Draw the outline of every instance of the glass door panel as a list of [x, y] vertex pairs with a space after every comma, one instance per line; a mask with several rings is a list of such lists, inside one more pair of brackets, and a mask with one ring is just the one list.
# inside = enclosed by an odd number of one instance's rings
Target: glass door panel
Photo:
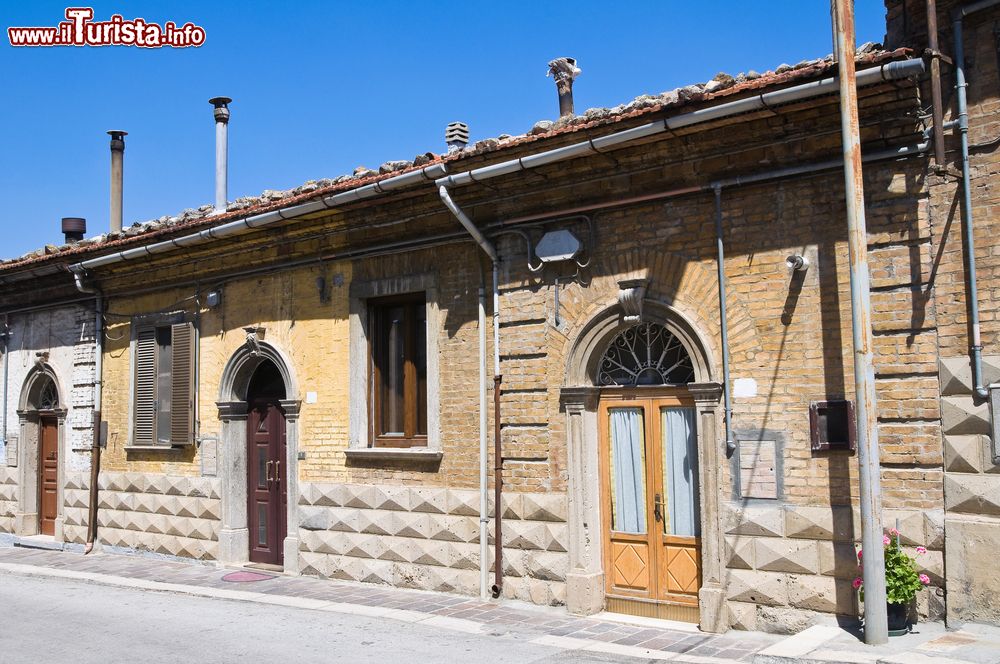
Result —
[[700, 532], [698, 478], [698, 463], [695, 427], [695, 412], [693, 408], [671, 407], [660, 409], [661, 420], [663, 489], [666, 506], [663, 523], [663, 534], [698, 538]]
[[647, 532], [646, 514], [645, 437], [644, 415], [643, 408], [609, 408], [610, 471], [611, 481], [611, 522], [613, 531], [631, 534], [643, 534]]

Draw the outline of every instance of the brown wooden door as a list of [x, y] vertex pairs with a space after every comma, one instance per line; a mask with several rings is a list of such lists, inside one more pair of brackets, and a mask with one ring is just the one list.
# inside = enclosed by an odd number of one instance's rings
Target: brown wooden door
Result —
[[39, 527], [42, 535], [54, 535], [55, 523], [58, 513], [58, 470], [59, 466], [58, 449], [58, 423], [55, 417], [42, 415], [40, 419], [39, 446], [39, 505]]
[[250, 548], [249, 557], [251, 562], [279, 565], [283, 565], [283, 542], [286, 536], [287, 490], [285, 419], [282, 409], [275, 401], [264, 400], [251, 403], [248, 421], [248, 523], [250, 534]]
[[610, 395], [601, 403], [601, 457], [606, 585], [609, 609], [656, 617], [697, 620], [698, 591], [701, 582], [700, 518], [694, 404], [680, 390], [674, 395], [645, 396], [638, 390]]

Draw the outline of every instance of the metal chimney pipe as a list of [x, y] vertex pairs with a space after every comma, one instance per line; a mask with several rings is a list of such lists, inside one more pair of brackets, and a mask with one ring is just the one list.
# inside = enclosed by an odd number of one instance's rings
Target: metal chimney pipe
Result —
[[111, 137], [110, 141], [111, 159], [110, 190], [110, 232], [115, 233], [121, 232], [123, 224], [123, 157], [125, 146], [124, 138], [128, 132], [119, 130], [111, 130], [107, 132]]
[[553, 60], [548, 63], [549, 68], [547, 76], [552, 76], [556, 83], [559, 99], [560, 117], [570, 116], [574, 115], [574, 106], [572, 88], [574, 79], [583, 71], [576, 66], [576, 59], [565, 57], [561, 57]]
[[214, 115], [216, 126], [215, 165], [215, 191], [214, 214], [221, 214], [227, 211], [228, 162], [228, 124], [230, 117], [230, 112], [227, 105], [232, 102], [231, 98], [221, 96], [212, 98], [208, 102], [214, 105]]

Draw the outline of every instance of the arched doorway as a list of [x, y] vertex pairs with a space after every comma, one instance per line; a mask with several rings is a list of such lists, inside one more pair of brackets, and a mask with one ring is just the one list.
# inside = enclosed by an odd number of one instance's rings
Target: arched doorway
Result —
[[254, 339], [236, 349], [223, 370], [217, 404], [221, 423], [219, 442], [219, 461], [221, 510], [218, 561], [226, 565], [238, 565], [255, 562], [281, 566], [286, 573], [298, 573], [297, 505], [298, 499], [297, 459], [298, 455], [298, 385], [289, 359], [271, 343]]
[[287, 531], [287, 455], [286, 418], [281, 403], [285, 398], [285, 387], [281, 374], [273, 362], [266, 360], [258, 365], [251, 378], [247, 395], [247, 479], [249, 543], [249, 561], [256, 563], [283, 566], [283, 546]]
[[611, 611], [697, 622], [701, 571], [700, 512], [696, 413], [694, 402], [686, 387], [694, 378], [693, 362], [683, 343], [662, 324], [647, 322], [623, 329], [607, 345], [597, 367], [597, 383], [601, 387], [599, 414], [599, 449], [606, 604]]
[[717, 422], [720, 411], [721, 384], [716, 382], [711, 347], [697, 326], [680, 309], [652, 299], [644, 299], [640, 321], [622, 306], [607, 306], [582, 323], [570, 337], [561, 403], [566, 415], [570, 543], [570, 569], [567, 574], [567, 605], [571, 612], [585, 615], [604, 610], [697, 622], [702, 630], [720, 632], [729, 628], [722, 585], [721, 525], [718, 512], [720, 459]]
[[15, 526], [16, 534], [25, 535], [43, 534], [62, 540], [62, 470], [60, 462], [65, 418], [67, 411], [61, 400], [61, 394], [55, 374], [46, 363], [35, 367], [28, 375], [23, 386], [18, 411], [21, 439], [19, 484], [21, 488]]

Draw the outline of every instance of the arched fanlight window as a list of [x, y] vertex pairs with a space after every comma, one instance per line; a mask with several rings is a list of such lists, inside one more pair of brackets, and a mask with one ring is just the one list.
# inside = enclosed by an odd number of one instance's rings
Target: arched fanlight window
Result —
[[46, 376], [43, 380], [43, 382], [38, 393], [38, 410], [54, 410], [58, 408], [59, 401], [57, 388], [55, 383], [51, 377]]
[[614, 386], [677, 385], [694, 382], [694, 370], [690, 356], [679, 339], [663, 326], [655, 323], [643, 323], [620, 332], [612, 341], [602, 357], [598, 369], [598, 385]]

